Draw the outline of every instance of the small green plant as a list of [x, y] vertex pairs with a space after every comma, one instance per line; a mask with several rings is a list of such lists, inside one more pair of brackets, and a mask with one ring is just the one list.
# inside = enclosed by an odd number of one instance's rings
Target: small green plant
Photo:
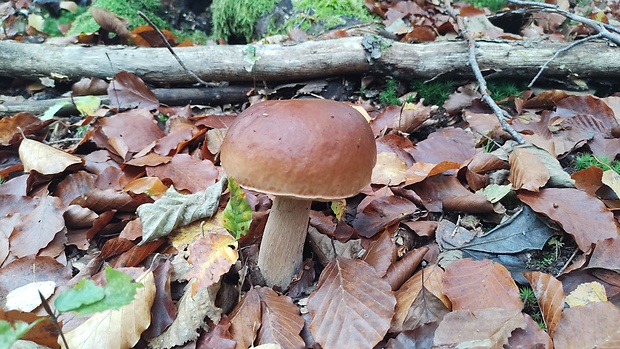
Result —
[[494, 12], [499, 10], [506, 4], [506, 0], [465, 0], [478, 8], [483, 8], [485, 7]]
[[537, 305], [537, 300], [534, 291], [529, 287], [523, 287], [519, 289], [520, 297], [524, 305], [524, 308], [533, 307]]
[[[94, 281], [83, 278], [72, 288], [61, 292], [53, 303], [57, 312], [61, 313], [73, 311], [80, 315], [84, 315], [110, 310], [119, 309], [133, 301], [139, 288], [144, 287], [143, 283], [136, 282], [129, 276], [108, 266], [105, 270], [106, 286], [96, 286]], [[6, 321], [0, 320], [0, 349], [9, 348], [39, 322], [47, 318], [42, 318], [30, 324], [19, 321], [12, 324]], [[58, 330], [65, 346], [68, 347], [60, 325], [57, 320], [57, 314], [53, 312], [46, 300], [41, 296], [43, 306]]]
[[519, 288], [519, 293], [520, 297], [523, 303], [523, 307], [524, 311], [531, 316], [533, 320], [537, 322], [537, 323], [541, 329], [546, 329], [538, 303], [537, 299], [534, 292], [530, 286], [524, 286]]
[[413, 90], [419, 94], [417, 96], [424, 99], [424, 104], [429, 105], [436, 105], [441, 106], [449, 97], [454, 90], [454, 82], [450, 80], [425, 82], [422, 80], [415, 80], [412, 85]]
[[388, 78], [385, 83], [385, 87], [383, 91], [379, 95], [379, 99], [381, 104], [386, 105], [400, 105], [401, 103], [398, 97], [397, 93], [398, 85], [398, 81], [392, 78]]
[[491, 92], [491, 96], [493, 100], [498, 101], [511, 97], [516, 96], [520, 96], [523, 91], [528, 87], [524, 82], [518, 81], [505, 81], [491, 80], [487, 82], [487, 89]]
[[157, 120], [158, 118], [159, 122], [166, 124], [165, 123], [168, 121], [169, 117], [162, 113], [160, 113], [157, 116]]
[[612, 160], [614, 161], [609, 161], [609, 159], [605, 157], [599, 158], [592, 154], [588, 153], [584, 153], [579, 155], [575, 159], [574, 164], [575, 170], [579, 171], [593, 166], [599, 167], [603, 170], [612, 170], [616, 172], [616, 173], [620, 173], [620, 161]]

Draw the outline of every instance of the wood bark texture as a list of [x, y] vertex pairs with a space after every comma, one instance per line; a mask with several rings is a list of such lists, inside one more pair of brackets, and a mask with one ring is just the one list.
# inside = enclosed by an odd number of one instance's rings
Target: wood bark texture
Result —
[[[380, 50], [381, 56], [375, 59], [370, 58], [370, 52], [361, 44], [369, 42], [367, 37], [350, 37], [338, 39], [315, 41], [286, 45], [223, 45], [174, 48], [177, 54], [189, 69], [206, 81], [287, 81], [311, 79], [350, 74], [384, 74], [400, 78], [432, 78], [442, 76], [473, 76], [467, 62], [467, 44], [463, 41], [439, 41], [421, 44], [393, 42], [384, 39]], [[149, 83], [162, 85], [195, 83], [194, 79], [185, 71], [165, 48], [149, 48], [102, 46], [56, 46], [45, 44], [26, 44], [5, 40], [0, 42], [0, 76], [38, 78], [57, 74], [75, 80], [84, 77], [110, 78], [123, 69], [132, 72]], [[569, 44], [543, 41], [486, 41], [478, 40], [477, 59], [483, 72], [488, 71], [505, 76], [533, 77], [544, 63], [559, 49]], [[620, 77], [620, 50], [603, 42], [588, 42], [570, 49], [555, 59], [543, 73], [547, 76], [564, 77], [572, 75], [583, 77]]]

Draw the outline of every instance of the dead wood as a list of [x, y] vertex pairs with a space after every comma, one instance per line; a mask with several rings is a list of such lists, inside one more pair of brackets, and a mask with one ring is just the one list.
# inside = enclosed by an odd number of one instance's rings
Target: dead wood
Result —
[[[384, 74], [400, 78], [421, 78], [428, 79], [440, 76], [473, 76], [468, 64], [467, 42], [462, 41], [442, 41], [420, 44], [390, 42], [391, 46], [382, 45], [380, 58], [370, 60], [370, 54], [361, 44], [369, 38], [351, 37], [339, 39], [306, 42], [294, 45], [236, 45], [202, 46], [175, 48], [175, 51], [189, 69], [205, 81], [295, 81], [350, 74]], [[182, 69], [166, 48], [60, 46], [41, 44], [24, 44], [6, 40], [0, 42], [0, 76], [36, 78], [57, 74], [73, 81], [83, 77], [111, 78], [119, 71], [125, 70], [135, 73], [147, 82], [158, 85], [191, 84], [196, 81], [188, 72]], [[477, 41], [477, 60], [483, 72], [494, 72], [502, 76], [517, 76], [523, 78], [532, 78], [549, 57], [567, 44], [542, 41], [496, 41]], [[610, 78], [620, 76], [620, 50], [605, 43], [589, 42], [574, 48], [552, 61], [544, 72], [546, 76], [565, 77], [572, 74], [584, 77], [601, 77]], [[254, 50], [254, 55], [247, 53]]]
[[[180, 88], [158, 89], [152, 89], [160, 103], [177, 106], [190, 104], [197, 105], [203, 104], [208, 105], [232, 103], [242, 103], [247, 101], [248, 97], [247, 93], [251, 90], [252, 86], [222, 86], [220, 87]], [[28, 100], [17, 102], [10, 102], [0, 103], [0, 116], [13, 115], [20, 112], [27, 112], [36, 115], [41, 114], [51, 107], [60, 102], [67, 102], [71, 103], [71, 98], [66, 97], [43, 100]], [[74, 104], [70, 104], [58, 111], [56, 115], [69, 115], [77, 113], [77, 109]], [[109, 104], [108, 96], [101, 96], [103, 104]]]

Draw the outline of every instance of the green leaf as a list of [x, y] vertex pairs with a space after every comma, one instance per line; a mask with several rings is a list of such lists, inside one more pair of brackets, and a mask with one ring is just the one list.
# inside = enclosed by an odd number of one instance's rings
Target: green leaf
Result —
[[[95, 286], [94, 282], [81, 280], [73, 289], [65, 291], [58, 297], [54, 304], [59, 311], [75, 311], [80, 315], [84, 315], [111, 310], [118, 309], [125, 305], [130, 303], [135, 297], [137, 288], [143, 287], [143, 284], [136, 282], [129, 276], [108, 266], [105, 270], [105, 276], [107, 284], [103, 287]], [[73, 290], [68, 297], [72, 295], [79, 297], [82, 301], [75, 301], [72, 305], [70, 300], [61, 300], [59, 305], [59, 299], [63, 299], [62, 295]], [[100, 291], [96, 291], [97, 287], [102, 290], [103, 296], [96, 300], [99, 296]]]
[[59, 110], [66, 106], [72, 104], [68, 101], [60, 101], [55, 104], [46, 110], [40, 118], [43, 121], [52, 119]]
[[174, 229], [181, 226], [187, 225], [199, 219], [206, 218], [213, 216], [217, 211], [222, 190], [226, 182], [224, 177], [220, 181], [210, 186], [203, 191], [188, 195], [184, 195], [179, 193], [171, 186], [163, 196], [152, 204], [142, 204], [137, 209], [137, 213], [141, 220], [143, 228], [143, 236], [140, 245], [167, 235]]
[[252, 210], [247, 201], [245, 193], [233, 178], [228, 178], [228, 188], [231, 194], [230, 198], [223, 212], [222, 222], [224, 227], [234, 235], [237, 240], [243, 235], [247, 234], [252, 220]]
[[41, 321], [45, 319], [41, 318], [29, 324], [25, 322], [21, 321], [17, 321], [12, 324], [9, 322], [4, 320], [0, 320], [0, 349], [10, 349], [14, 343], [22, 337], [32, 328]]
[[63, 312], [71, 311], [79, 308], [102, 300], [105, 296], [105, 291], [103, 287], [97, 286], [95, 285], [94, 281], [83, 278], [74, 287], [63, 292], [58, 296], [54, 302], [54, 305], [58, 311]]
[[504, 185], [491, 184], [477, 192], [481, 192], [486, 197], [489, 202], [494, 203], [498, 202], [512, 191], [512, 184]]
[[74, 101], [76, 107], [81, 115], [84, 116], [92, 115], [100, 106], [101, 102], [101, 98], [94, 96], [84, 96], [79, 98], [75, 98]]

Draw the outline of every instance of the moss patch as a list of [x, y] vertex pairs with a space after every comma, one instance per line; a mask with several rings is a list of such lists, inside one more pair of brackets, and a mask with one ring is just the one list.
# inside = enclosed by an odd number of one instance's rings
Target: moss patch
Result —
[[[161, 7], [160, 1], [156, 0], [136, 0], [132, 1], [114, 0], [99, 0], [91, 6], [96, 7], [104, 8], [120, 16], [128, 19], [130, 23], [130, 29], [147, 23], [136, 13], [141, 10], [154, 24], [163, 29], [168, 27], [167, 22], [159, 16], [158, 12]], [[89, 10], [76, 18], [68, 34], [91, 33], [98, 30], [99, 26], [92, 17]]]
[[348, 20], [371, 21], [375, 19], [366, 8], [363, 0], [293, 0], [293, 4], [295, 12], [289, 21], [289, 29], [297, 27], [312, 34], [346, 24]]
[[223, 38], [227, 40], [230, 38], [234, 38], [238, 40], [242, 38], [249, 42], [253, 39], [255, 23], [262, 17], [270, 13], [278, 2], [278, 0], [214, 0], [211, 6], [213, 25], [213, 35], [217, 38]]

